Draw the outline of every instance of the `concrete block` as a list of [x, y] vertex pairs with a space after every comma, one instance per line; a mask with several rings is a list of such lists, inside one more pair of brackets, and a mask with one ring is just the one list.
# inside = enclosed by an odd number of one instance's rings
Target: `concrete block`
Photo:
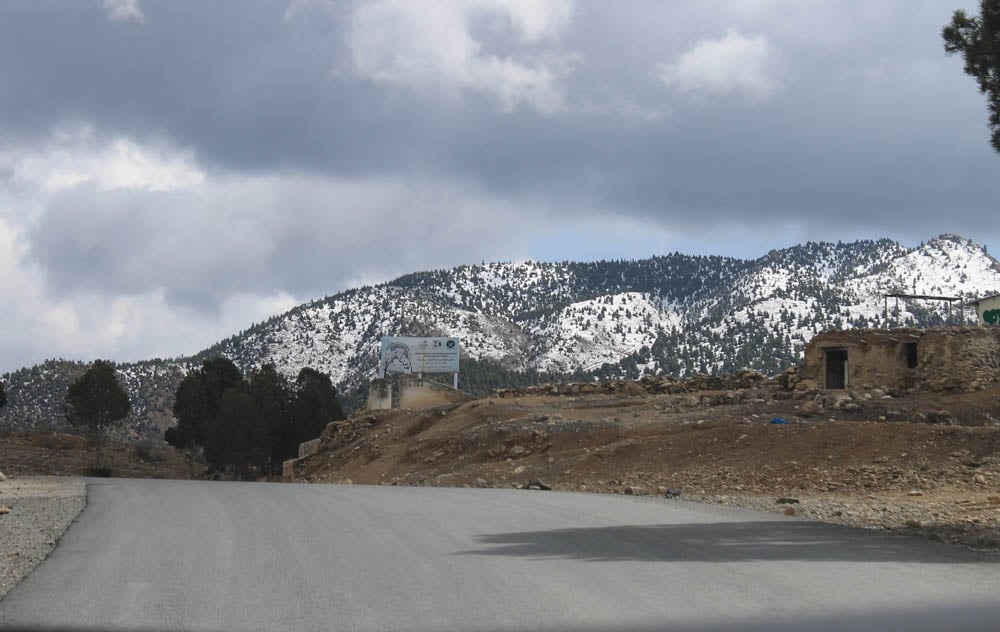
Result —
[[317, 453], [319, 449], [320, 439], [318, 438], [305, 442], [299, 444], [298, 458], [302, 458]]
[[390, 382], [384, 379], [376, 379], [371, 382], [366, 408], [368, 410], [380, 410], [392, 408], [392, 387]]

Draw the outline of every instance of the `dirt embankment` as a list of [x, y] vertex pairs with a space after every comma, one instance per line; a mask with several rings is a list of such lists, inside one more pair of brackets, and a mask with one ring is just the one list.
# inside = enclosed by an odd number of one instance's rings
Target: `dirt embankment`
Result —
[[[6, 431], [0, 437], [0, 471], [8, 475], [21, 476], [51, 475], [58, 476], [92, 476], [91, 467], [94, 463], [95, 451], [83, 435], [57, 432], [19, 431]], [[175, 450], [167, 446], [146, 442], [134, 444], [111, 442], [104, 446], [103, 462], [115, 477], [188, 479], [189, 469], [183, 456]]]
[[678, 491], [686, 498], [760, 508], [850, 525], [891, 529], [1000, 550], [1000, 427], [988, 424], [1000, 415], [1000, 389], [957, 395], [861, 393], [794, 393], [761, 386], [733, 392], [710, 391], [678, 394], [585, 393], [494, 398], [423, 411], [384, 411], [358, 414], [326, 429], [319, 452], [295, 464], [298, 481], [407, 485], [526, 487], [535, 480], [555, 489], [628, 494], [664, 494]]

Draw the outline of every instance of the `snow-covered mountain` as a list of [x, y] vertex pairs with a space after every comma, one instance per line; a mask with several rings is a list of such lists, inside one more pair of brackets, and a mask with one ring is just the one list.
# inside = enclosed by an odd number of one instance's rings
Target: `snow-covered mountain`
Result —
[[[291, 377], [306, 365], [329, 373], [344, 395], [358, 399], [375, 371], [380, 338], [387, 335], [447, 335], [462, 338], [463, 384], [476, 391], [545, 374], [603, 377], [638, 376], [644, 372], [682, 374], [727, 372], [750, 367], [774, 373], [798, 361], [808, 340], [822, 329], [899, 325], [931, 326], [945, 324], [946, 304], [920, 300], [892, 300], [885, 314], [885, 293], [930, 294], [973, 298], [1000, 291], [1000, 264], [972, 240], [953, 235], [944, 235], [911, 249], [890, 240], [806, 244], [771, 252], [756, 260], [672, 254], [641, 260], [582, 263], [494, 263], [412, 274], [378, 286], [353, 289], [303, 305], [247, 329], [192, 358], [131, 364], [119, 367], [135, 397], [154, 390], [159, 398], [146, 410], [169, 411], [171, 384], [204, 357], [222, 353], [247, 370], [269, 362]], [[11, 403], [1, 414], [0, 423], [29, 422], [27, 411], [34, 417], [61, 416], [61, 398], [52, 392], [48, 398], [60, 406], [49, 414], [38, 392], [38, 366], [6, 376]], [[962, 318], [956, 307], [952, 322]]]

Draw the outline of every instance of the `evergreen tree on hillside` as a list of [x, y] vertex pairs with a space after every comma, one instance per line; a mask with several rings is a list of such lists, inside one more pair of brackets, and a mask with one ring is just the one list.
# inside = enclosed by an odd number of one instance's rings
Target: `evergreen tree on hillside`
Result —
[[97, 360], [85, 373], [70, 384], [65, 400], [65, 413], [67, 421], [74, 426], [86, 428], [93, 440], [96, 452], [95, 471], [103, 470], [102, 457], [102, 449], [108, 430], [124, 421], [130, 410], [129, 397], [117, 380], [114, 367], [110, 362]]
[[286, 447], [288, 443], [285, 438], [292, 401], [292, 392], [287, 380], [278, 372], [273, 364], [266, 364], [250, 376], [249, 392], [254, 401], [266, 430], [267, 437], [269, 469], [271, 471], [284, 460], [291, 457]]
[[302, 369], [293, 386], [270, 364], [264, 365], [245, 380], [234, 363], [224, 356], [206, 360], [200, 369], [191, 372], [181, 381], [175, 396], [174, 413], [177, 423], [164, 434], [168, 443], [188, 452], [189, 464], [198, 448], [202, 449], [212, 471], [242, 479], [269, 473], [283, 460], [297, 455], [299, 443], [316, 438], [329, 422], [345, 418], [336, 391], [328, 375], [307, 367]]
[[164, 438], [168, 444], [184, 451], [189, 468], [189, 478], [193, 478], [194, 462], [199, 446], [204, 445], [209, 419], [207, 412], [206, 394], [200, 373], [196, 371], [186, 375], [176, 390], [173, 414], [178, 423], [164, 431]]
[[344, 414], [337, 396], [337, 392], [328, 375], [311, 368], [306, 367], [301, 369], [295, 381], [295, 397], [291, 413], [291, 422], [286, 438], [286, 445], [289, 455], [293, 449], [297, 455], [298, 444], [318, 437], [328, 423], [344, 419]]
[[224, 437], [214, 429], [219, 417], [223, 394], [229, 390], [243, 385], [242, 374], [232, 361], [220, 356], [204, 361], [201, 368], [190, 372], [181, 382], [176, 391], [173, 412], [177, 423], [164, 433], [164, 439], [171, 445], [185, 451], [189, 466], [193, 468], [193, 462], [196, 451], [200, 446], [205, 452], [205, 456], [211, 466], [219, 472], [224, 468], [221, 455], [227, 450], [221, 443]]
[[242, 374], [231, 360], [221, 356], [204, 361], [201, 368], [190, 372], [180, 383], [175, 394], [173, 414], [178, 423], [165, 433], [165, 439], [176, 447], [187, 449], [196, 444], [204, 447], [207, 438], [209, 426], [218, 415], [222, 394], [230, 388], [240, 385], [243, 381]]
[[208, 432], [206, 451], [209, 461], [216, 471], [228, 473], [241, 480], [252, 476], [254, 472], [265, 472], [269, 454], [269, 448], [266, 424], [253, 398], [242, 385], [228, 388], [219, 399], [219, 411]]
[[7, 403], [7, 399], [5, 391], [3, 382], [0, 382], [0, 410]]

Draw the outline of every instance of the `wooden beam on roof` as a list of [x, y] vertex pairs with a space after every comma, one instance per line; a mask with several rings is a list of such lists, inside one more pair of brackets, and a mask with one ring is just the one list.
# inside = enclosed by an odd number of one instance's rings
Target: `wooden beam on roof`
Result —
[[953, 302], [964, 300], [960, 297], [953, 297], [929, 295], [907, 294], [890, 293], [883, 295], [887, 298], [893, 298], [935, 300]]

